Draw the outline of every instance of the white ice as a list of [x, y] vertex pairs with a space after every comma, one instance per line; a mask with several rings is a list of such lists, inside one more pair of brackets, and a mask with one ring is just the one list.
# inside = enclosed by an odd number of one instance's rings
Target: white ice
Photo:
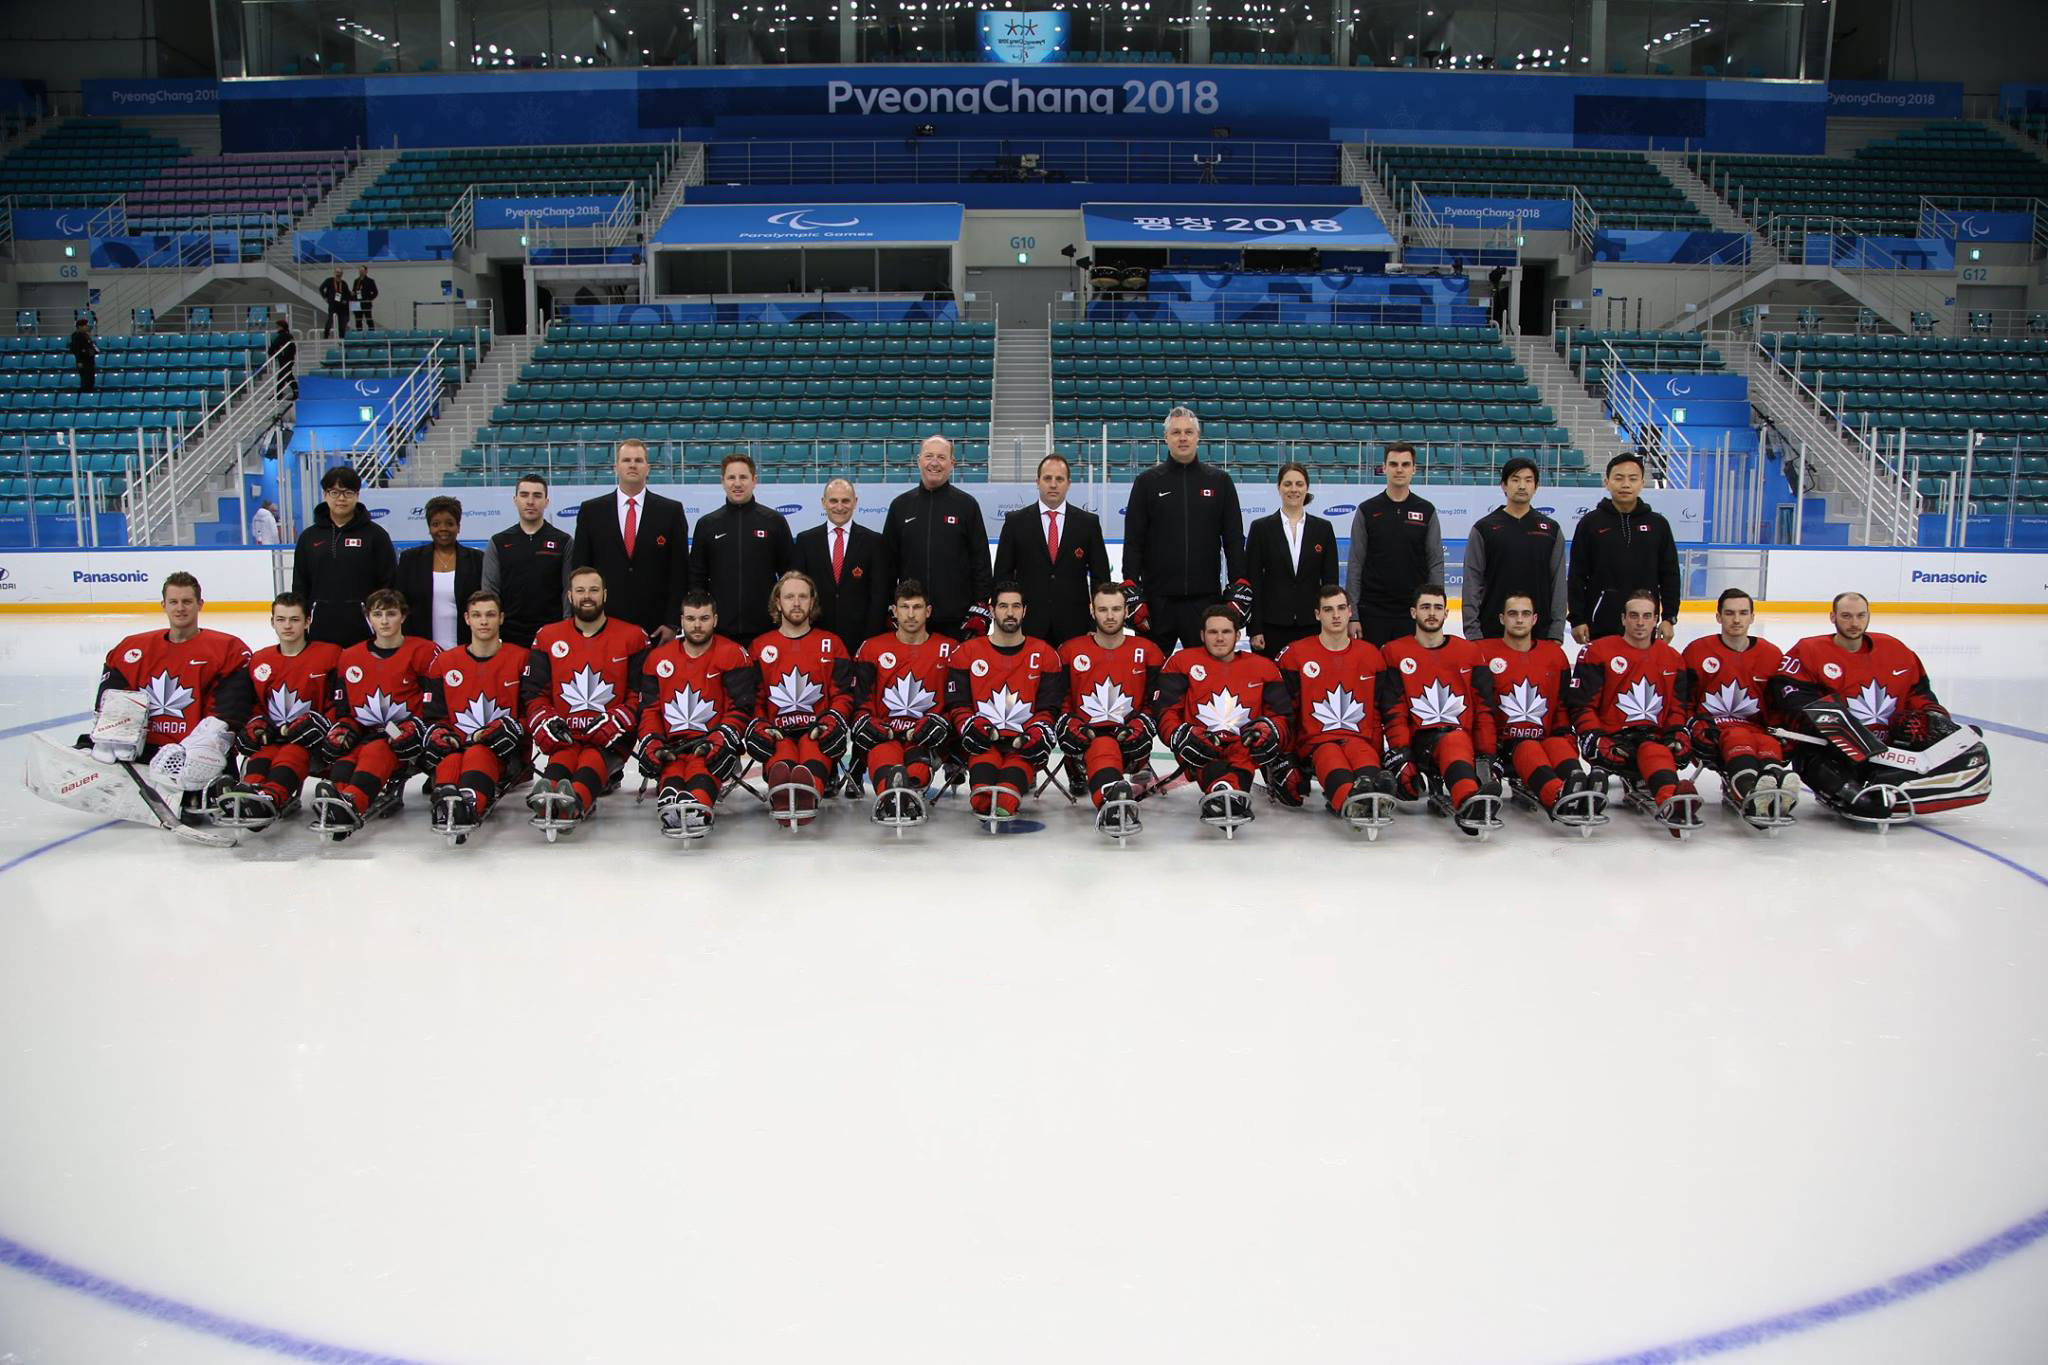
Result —
[[[700, 849], [665, 843], [628, 793], [553, 848], [510, 805], [464, 850], [430, 839], [422, 801], [338, 847], [282, 827], [222, 854], [134, 826], [96, 832], [0, 871], [0, 1237], [142, 1291], [308, 1339], [419, 1362], [945, 1363], [1560, 1362], [1640, 1350], [1818, 1304], [1940, 1260], [2048, 1207], [2048, 888], [1977, 850], [1915, 828], [1878, 838], [1804, 804], [1799, 827], [1767, 841], [1710, 804], [1704, 833], [1682, 845], [1628, 815], [1583, 843], [1521, 812], [1483, 847], [1420, 815], [1367, 846], [1320, 812], [1268, 808], [1234, 845], [1198, 828], [1186, 790], [1151, 805], [1139, 844], [1117, 851], [1064, 801], [1040, 803], [1041, 831], [987, 838], [952, 804], [901, 844], [844, 807], [792, 838], [743, 796]], [[2036, 1362], [2048, 1357], [2048, 1241], [1927, 1293], [1748, 1351], [1756, 1362]], [[284, 1357], [133, 1312], [0, 1263], [0, 1362], [241, 1362]], [[1957, 712], [2041, 731], [2048, 633], [2038, 621], [1879, 616], [1920, 651]], [[0, 631], [0, 731], [83, 711], [104, 649], [131, 618], [8, 620]], [[1995, 798], [1936, 827], [2042, 873], [2043, 744], [1994, 732]], [[0, 799], [0, 864], [92, 825], [11, 787]], [[1759, 630], [1786, 644], [1823, 622], [1765, 616]], [[0, 768], [19, 771], [27, 739], [0, 740]], [[266, 643], [258, 617], [210, 619]]]

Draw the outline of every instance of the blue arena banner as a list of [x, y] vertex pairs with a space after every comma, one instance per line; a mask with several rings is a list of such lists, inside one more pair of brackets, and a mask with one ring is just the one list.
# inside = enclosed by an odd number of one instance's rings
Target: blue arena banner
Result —
[[819, 205], [783, 204], [723, 205], [685, 205], [675, 210], [653, 235], [653, 244], [673, 246], [782, 246], [872, 244], [916, 245], [954, 244], [960, 239], [964, 210], [958, 203], [823, 204]]
[[1469, 303], [1470, 283], [1456, 275], [1389, 275], [1346, 271], [1296, 275], [1276, 275], [1154, 270], [1144, 299], [1092, 300], [1087, 315], [1097, 321], [1176, 321], [1196, 323], [1313, 322], [1389, 325], [1484, 326], [1487, 310]]
[[1084, 203], [1084, 234], [1092, 245], [1185, 245], [1234, 248], [1292, 246], [1341, 247], [1391, 246], [1394, 239], [1371, 209], [1356, 205], [1335, 208], [1321, 205], [1142, 203]]
[[1689, 399], [1692, 403], [1746, 401], [1748, 393], [1748, 381], [1745, 376], [1718, 371], [1688, 372], [1647, 371], [1630, 368], [1629, 373], [1647, 388], [1652, 398], [1660, 403], [1678, 402], [1682, 404]]
[[591, 325], [731, 324], [747, 322], [793, 323], [876, 322], [958, 322], [958, 306], [950, 300], [892, 299], [854, 300], [841, 297], [826, 303], [818, 300], [773, 301], [759, 300], [685, 304], [563, 305], [556, 314], [563, 323]]
[[1955, 241], [1945, 238], [1932, 237], [1836, 236], [1810, 234], [1806, 240], [1804, 263], [1810, 265], [1830, 264], [1842, 269], [1952, 271], [1955, 267]]
[[219, 110], [220, 82], [210, 79], [111, 79], [88, 78], [82, 81], [82, 112], [91, 117], [211, 116]]
[[152, 268], [163, 268], [171, 265], [173, 251], [178, 265], [199, 266], [238, 261], [240, 257], [240, 238], [236, 233], [195, 231], [183, 233], [93, 237], [90, 252], [90, 265], [96, 269], [135, 268], [146, 264]]
[[576, 196], [553, 198], [477, 198], [475, 205], [475, 227], [480, 230], [589, 226], [603, 221], [618, 207], [620, 196]]
[[379, 261], [448, 261], [452, 255], [451, 234], [444, 228], [425, 229], [333, 229], [295, 232], [294, 237], [294, 259], [300, 263], [357, 263]]
[[[2030, 212], [1995, 211], [1970, 209], [1948, 211], [1958, 245], [2029, 243], [2034, 240], [2035, 216]], [[1948, 224], [1937, 224], [1932, 214], [1923, 212], [1920, 227], [1921, 237], [1943, 237]], [[18, 227], [21, 214], [17, 212], [17, 235], [23, 235]]]
[[1068, 32], [1068, 15], [1061, 11], [1040, 11], [982, 10], [978, 22], [981, 50], [984, 60], [1019, 65], [1029, 65], [1058, 60], [1065, 52]]
[[1750, 239], [1750, 234], [1712, 231], [1671, 231], [1640, 229], [1603, 229], [1595, 232], [1593, 243], [1593, 258], [1597, 261], [1624, 263], [1688, 264], [1714, 260], [1726, 265], [1747, 262], [1748, 251], [1739, 247]]
[[1921, 82], [1836, 80], [1827, 84], [1828, 114], [1832, 117], [1855, 117], [1909, 119], [1949, 119], [1962, 117], [1963, 85], [1958, 82]]
[[1459, 196], [1428, 196], [1429, 208], [1449, 226], [1459, 228], [1515, 227], [1522, 231], [1570, 231], [1572, 224], [1572, 204], [1567, 200], [1490, 198]]
[[65, 209], [28, 209], [16, 208], [12, 215], [14, 236], [20, 240], [63, 240], [82, 239], [91, 235], [87, 228], [88, 221], [94, 217], [96, 211], [81, 208]]

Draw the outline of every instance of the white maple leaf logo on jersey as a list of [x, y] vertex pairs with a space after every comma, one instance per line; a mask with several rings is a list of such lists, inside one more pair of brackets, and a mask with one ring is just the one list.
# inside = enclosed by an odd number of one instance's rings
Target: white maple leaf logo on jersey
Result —
[[1216, 692], [1208, 701], [1198, 704], [1195, 710], [1195, 722], [1208, 731], [1236, 734], [1251, 717], [1248, 710], [1228, 688]]
[[1541, 726], [1546, 723], [1549, 710], [1549, 700], [1529, 681], [1525, 680], [1518, 683], [1500, 698], [1502, 712], [1510, 724]]
[[1719, 722], [1739, 721], [1757, 714], [1759, 709], [1756, 702], [1740, 684], [1730, 681], [1707, 695], [1702, 704], [1704, 709], [1711, 718]]
[[671, 696], [663, 706], [662, 721], [671, 734], [706, 731], [714, 718], [716, 709], [712, 703], [687, 684], [683, 689]]
[[809, 679], [808, 675], [800, 671], [791, 671], [770, 688], [769, 703], [774, 714], [813, 714], [822, 696], [822, 687]]
[[1873, 680], [1847, 699], [1847, 708], [1852, 718], [1867, 726], [1878, 728], [1888, 727], [1896, 708], [1896, 700]]
[[1121, 724], [1131, 714], [1133, 707], [1131, 700], [1120, 687], [1107, 680], [1098, 682], [1081, 700], [1081, 712], [1085, 720], [1092, 724]]
[[498, 720], [510, 715], [509, 710], [486, 696], [480, 694], [470, 700], [454, 718], [456, 727], [466, 737], [473, 737], [481, 730]]
[[279, 686], [271, 691], [266, 702], [266, 716], [273, 725], [287, 725], [308, 714], [313, 708], [308, 700], [300, 698], [290, 686]]
[[1012, 688], [1004, 687], [976, 705], [976, 714], [988, 720], [1000, 731], [1020, 731], [1031, 720], [1032, 710]]
[[181, 716], [194, 700], [194, 695], [167, 671], [159, 673], [148, 680], [143, 690], [148, 717], [167, 716]]
[[381, 727], [410, 719], [410, 712], [405, 703], [396, 700], [381, 689], [375, 689], [354, 711], [354, 718], [358, 724], [367, 727]]
[[1466, 705], [1464, 697], [1439, 681], [1432, 681], [1411, 704], [1411, 711], [1415, 721], [1426, 727], [1453, 725], [1460, 724]]
[[572, 712], [586, 712], [602, 714], [614, 699], [615, 691], [611, 684], [593, 669], [587, 666], [578, 670], [562, 687], [562, 700]]
[[1341, 684], [1312, 705], [1311, 717], [1323, 730], [1358, 731], [1365, 714], [1364, 706]]
[[1643, 725], [1658, 725], [1664, 708], [1661, 692], [1646, 678], [1640, 678], [1616, 698], [1617, 705], [1625, 721]]
[[889, 718], [893, 720], [919, 720], [932, 710], [936, 701], [935, 695], [913, 675], [906, 673], [899, 677], [885, 689], [882, 700]]

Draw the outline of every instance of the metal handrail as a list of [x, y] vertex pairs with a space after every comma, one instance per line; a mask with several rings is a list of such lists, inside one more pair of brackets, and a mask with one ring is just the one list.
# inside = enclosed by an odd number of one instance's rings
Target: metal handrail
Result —
[[451, 252], [463, 252], [472, 249], [475, 243], [475, 210], [477, 195], [477, 185], [470, 184], [446, 213], [444, 220], [451, 239]]
[[1658, 404], [1638, 375], [1620, 358], [1611, 341], [1603, 341], [1602, 387], [1608, 414], [1629, 444], [1646, 457], [1646, 476], [1663, 487], [1690, 487], [1694, 447], [1681, 430], [1661, 423]]
[[1746, 357], [1753, 398], [1759, 389], [1775, 390], [1774, 417], [1800, 445], [1806, 465], [1826, 471], [1842, 491], [1863, 501], [1866, 544], [1881, 535], [1887, 544], [1910, 545], [1917, 542], [1920, 497], [1902, 449], [1895, 463], [1869, 435], [1849, 425], [1815, 390], [1759, 341], [1738, 353]]
[[[1000, 174], [1029, 182], [1061, 175], [1074, 182], [1169, 183], [1333, 184], [1339, 167], [1329, 143], [1244, 141], [1238, 139], [1111, 141], [1078, 137], [1038, 139], [751, 140], [717, 145], [720, 178], [743, 184], [959, 182]], [[1037, 165], [1025, 166], [1025, 157], [1038, 157]]]
[[[241, 248], [241, 235], [250, 230], [241, 221], [248, 216], [262, 219], [261, 234], [267, 242], [289, 227], [291, 216], [272, 210], [254, 214], [208, 214], [201, 224], [186, 226], [164, 234], [165, 242], [135, 266], [119, 268], [113, 283], [102, 291], [95, 311], [104, 316], [103, 331], [134, 326], [134, 312], [151, 305], [147, 301], [156, 297], [189, 297], [192, 282], [203, 272], [223, 264], [253, 263], [261, 259], [245, 256]], [[217, 240], [224, 235], [234, 239], [229, 249], [221, 248]], [[175, 282], [167, 291], [164, 281]]]
[[658, 226], [683, 203], [688, 187], [704, 184], [705, 150], [703, 143], [688, 143], [681, 147], [676, 164], [662, 182], [668, 186], [657, 204], [650, 211], [650, 222]]
[[370, 423], [347, 453], [346, 459], [366, 483], [382, 483], [395, 471], [404, 451], [416, 441], [437, 412], [447, 387], [441, 341], [437, 339], [403, 382], [399, 400], [387, 409], [381, 420]]
[[250, 433], [268, 427], [284, 404], [277, 391], [279, 370], [275, 356], [268, 356], [238, 385], [231, 385], [223, 398], [194, 425], [165, 443], [152, 459], [139, 448], [137, 475], [122, 498], [131, 544], [154, 545], [160, 524], [168, 523], [173, 543], [178, 535], [178, 508], [204, 481], [217, 475], [228, 464], [223, 452], [240, 453], [240, 441]]

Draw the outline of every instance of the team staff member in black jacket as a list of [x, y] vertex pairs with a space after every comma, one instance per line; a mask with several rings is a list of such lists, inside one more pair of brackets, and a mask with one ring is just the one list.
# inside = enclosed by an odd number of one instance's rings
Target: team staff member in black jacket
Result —
[[567, 589], [572, 568], [572, 537], [544, 519], [550, 501], [547, 480], [538, 474], [520, 476], [514, 488], [518, 523], [493, 535], [484, 550], [482, 588], [499, 594], [505, 615], [500, 637], [508, 643], [529, 647], [539, 627], [565, 618]]
[[[1130, 487], [1125, 518], [1123, 570], [1132, 628], [1150, 637], [1166, 651], [1201, 645], [1202, 612], [1222, 599], [1235, 609], [1241, 625], [1249, 619], [1252, 592], [1244, 570], [1244, 530], [1238, 497], [1231, 477], [1218, 467], [1199, 461], [1200, 421], [1190, 409], [1175, 406], [1167, 416], [1163, 432], [1169, 458], [1138, 475]], [[1221, 587], [1227, 573], [1229, 589]]]
[[1565, 547], [1561, 525], [1553, 518], [1533, 510], [1532, 502], [1539, 483], [1538, 466], [1527, 458], [1517, 457], [1504, 464], [1501, 482], [1506, 503], [1475, 522], [1465, 545], [1462, 597], [1463, 633], [1468, 640], [1503, 637], [1500, 616], [1510, 595], [1529, 595], [1538, 612], [1535, 637], [1562, 642], [1567, 618]]
[[292, 591], [309, 605], [312, 615], [307, 634], [309, 639], [345, 647], [371, 638], [362, 603], [371, 592], [394, 586], [397, 556], [389, 536], [360, 505], [361, 479], [352, 467], [341, 465], [328, 469], [321, 479], [322, 505], [315, 510], [312, 524], [298, 537], [294, 558]]
[[794, 545], [788, 522], [780, 513], [759, 503], [753, 495], [757, 472], [753, 459], [742, 452], [724, 456], [720, 475], [727, 502], [700, 518], [689, 556], [691, 590], [711, 592], [717, 604], [717, 633], [745, 645], [777, 626], [767, 607], [775, 584], [784, 571], [794, 566]]
[[1627, 593], [1648, 584], [1657, 595], [1660, 618], [1658, 637], [1668, 643], [1673, 636], [1682, 594], [1675, 538], [1667, 520], [1639, 498], [1645, 471], [1639, 455], [1625, 452], [1614, 456], [1606, 466], [1605, 485], [1609, 495], [1580, 520], [1572, 539], [1568, 601], [1573, 638], [1580, 644], [1622, 633], [1621, 617]]
[[1277, 657], [1290, 643], [1320, 631], [1316, 610], [1323, 586], [1337, 584], [1339, 571], [1336, 539], [1332, 523], [1305, 510], [1312, 498], [1307, 468], [1291, 460], [1281, 466], [1277, 481], [1281, 505], [1278, 512], [1254, 520], [1247, 531], [1246, 564], [1253, 597], [1251, 625], [1253, 649], [1269, 658]]
[[1413, 444], [1399, 440], [1387, 445], [1383, 457], [1384, 491], [1358, 505], [1352, 523], [1346, 582], [1358, 607], [1351, 634], [1377, 646], [1412, 635], [1415, 626], [1409, 608], [1422, 585], [1444, 582], [1444, 557], [1439, 519], [1434, 504], [1410, 491], [1416, 466]]
[[917, 579], [929, 593], [931, 611], [928, 630], [955, 639], [986, 634], [990, 620], [988, 600], [992, 582], [989, 543], [979, 503], [950, 482], [954, 461], [951, 441], [936, 434], [923, 439], [918, 456], [920, 485], [896, 497], [889, 507], [882, 532], [882, 550], [897, 579]]

